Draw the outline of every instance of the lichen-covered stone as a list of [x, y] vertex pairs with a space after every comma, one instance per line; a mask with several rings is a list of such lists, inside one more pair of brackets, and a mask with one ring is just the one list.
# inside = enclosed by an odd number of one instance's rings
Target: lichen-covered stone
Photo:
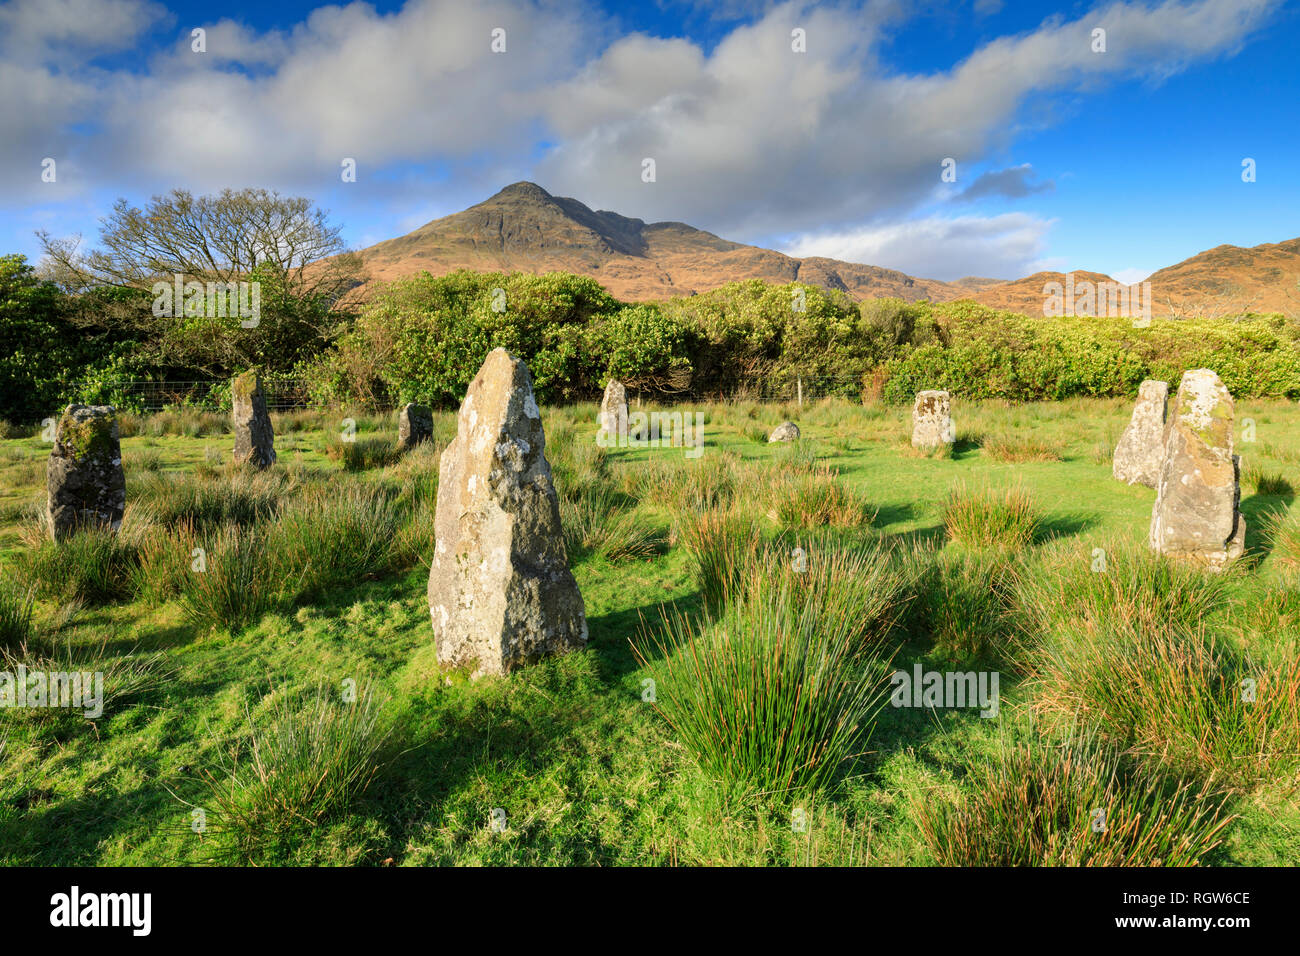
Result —
[[427, 406], [409, 403], [399, 411], [398, 444], [400, 449], [406, 451], [421, 443], [433, 440], [433, 423], [432, 410]]
[[785, 421], [776, 427], [769, 436], [768, 442], [791, 442], [799, 440], [801, 435], [800, 430], [796, 424], [790, 421]]
[[599, 413], [600, 442], [601, 446], [614, 446], [628, 433], [628, 409], [625, 386], [621, 382], [611, 379], [605, 389]]
[[1168, 383], [1148, 379], [1142, 383], [1130, 422], [1117, 443], [1113, 460], [1113, 477], [1129, 484], [1140, 484], [1155, 489], [1164, 459], [1164, 438], [1168, 392]]
[[435, 519], [436, 542], [426, 591], [440, 663], [472, 667], [474, 676], [506, 673], [550, 655], [585, 647], [588, 633], [583, 600], [568, 564], [556, 493], [544, 451], [545, 437], [527, 366], [501, 348], [490, 353], [469, 388], [457, 418], [457, 435], [441, 455]]
[[235, 437], [234, 454], [234, 463], [250, 465], [260, 469], [267, 468], [276, 461], [273, 429], [259, 375], [256, 370], [250, 370], [232, 379], [232, 413]]
[[1156, 486], [1157, 497], [1152, 514], [1149, 539], [1152, 548], [1166, 555], [1188, 559], [1217, 570], [1244, 552], [1245, 522], [1240, 512], [1239, 458], [1233, 453], [1233, 398], [1213, 370], [1199, 369], [1185, 372], [1168, 415], [1164, 435], [1164, 457]]
[[81, 527], [99, 527], [116, 531], [120, 526], [125, 506], [125, 481], [115, 409], [111, 406], [87, 406], [75, 404], [68, 406], [57, 423], [54, 446], [47, 465], [48, 516], [51, 535], [56, 542], [64, 540]]
[[955, 439], [955, 430], [951, 416], [951, 399], [948, 391], [936, 390], [926, 390], [918, 393], [915, 400], [912, 416], [912, 430], [911, 445], [916, 448], [936, 448], [945, 444], [953, 444]]

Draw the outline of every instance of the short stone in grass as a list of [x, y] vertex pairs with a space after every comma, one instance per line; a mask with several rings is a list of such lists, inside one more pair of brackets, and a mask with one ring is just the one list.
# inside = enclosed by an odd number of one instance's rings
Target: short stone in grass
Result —
[[779, 442], [792, 442], [800, 439], [801, 434], [800, 430], [796, 424], [789, 421], [785, 421], [776, 427], [771, 433], [768, 439], [768, 443]]
[[616, 445], [622, 436], [626, 436], [628, 429], [628, 410], [625, 386], [621, 382], [611, 379], [605, 389], [600, 409], [598, 420], [602, 445], [611, 446]]
[[948, 391], [936, 390], [925, 390], [917, 394], [912, 415], [912, 432], [911, 443], [913, 447], [921, 449], [934, 449], [946, 444], [951, 446], [955, 439], [955, 431], [951, 415], [951, 399]]
[[584, 603], [568, 564], [555, 489], [545, 449], [543, 428], [527, 365], [502, 349], [491, 351], [469, 388], [457, 418], [457, 435], [441, 455], [435, 518], [436, 539], [427, 592], [439, 661], [448, 666], [471, 666], [473, 676], [507, 673], [547, 656], [585, 647], [588, 634]]
[[1164, 457], [1164, 436], [1169, 385], [1163, 381], [1147, 380], [1141, 384], [1130, 422], [1119, 439], [1113, 458], [1113, 477], [1129, 484], [1141, 484], [1152, 488], [1156, 487]]
[[399, 411], [398, 434], [398, 446], [400, 450], [407, 451], [424, 442], [433, 440], [433, 423], [432, 410], [427, 406], [412, 403], [408, 403]]
[[1164, 457], [1156, 486], [1157, 497], [1152, 514], [1149, 539], [1152, 549], [1174, 557], [1188, 559], [1217, 570], [1243, 553], [1245, 523], [1240, 511], [1239, 458], [1233, 452], [1234, 400], [1214, 371], [1199, 369], [1185, 372], [1167, 419], [1164, 435]]
[[48, 517], [52, 537], [56, 542], [64, 540], [81, 527], [99, 527], [115, 531], [120, 527], [125, 507], [125, 482], [116, 414], [113, 406], [89, 406], [74, 404], [68, 406], [57, 423], [54, 444], [47, 466]]
[[235, 438], [234, 463], [264, 469], [276, 462], [273, 429], [259, 375], [254, 368], [235, 377], [232, 382], [232, 412]]

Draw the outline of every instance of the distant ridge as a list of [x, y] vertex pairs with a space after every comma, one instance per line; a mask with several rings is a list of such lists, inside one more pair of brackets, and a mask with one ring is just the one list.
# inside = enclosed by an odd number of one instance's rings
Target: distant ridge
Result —
[[[733, 281], [756, 278], [778, 283], [796, 281], [842, 291], [858, 300], [885, 297], [939, 301], [964, 298], [1029, 315], [1042, 315], [1044, 283], [1064, 280], [1064, 273], [1040, 273], [1014, 281], [969, 277], [952, 282], [915, 277], [896, 270], [820, 257], [796, 258], [769, 249], [732, 242], [679, 221], [649, 223], [605, 210], [594, 210], [575, 199], [555, 196], [533, 182], [516, 182], [468, 209], [432, 221], [407, 234], [362, 249], [371, 281], [388, 281], [426, 270], [438, 276], [462, 267], [479, 271], [568, 272], [592, 276], [618, 298], [631, 301], [658, 300], [708, 291]], [[1300, 239], [1249, 248], [1222, 245], [1158, 272], [1150, 278], [1156, 315], [1192, 311], [1225, 312], [1237, 310], [1300, 312]], [[1075, 280], [1112, 281], [1102, 274], [1078, 271]]]

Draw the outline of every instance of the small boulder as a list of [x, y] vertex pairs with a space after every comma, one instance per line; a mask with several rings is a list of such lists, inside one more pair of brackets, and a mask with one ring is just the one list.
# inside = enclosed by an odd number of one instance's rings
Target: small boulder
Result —
[[1244, 551], [1245, 520], [1240, 512], [1239, 458], [1233, 452], [1234, 402], [1225, 385], [1212, 370], [1199, 369], [1185, 372], [1167, 419], [1164, 435], [1164, 457], [1156, 484], [1157, 498], [1153, 508], [1149, 537], [1151, 547], [1162, 554], [1192, 560], [1217, 571]]
[[68, 406], [56, 425], [54, 446], [47, 464], [47, 506], [51, 536], [56, 542], [65, 540], [81, 527], [98, 527], [116, 531], [120, 527], [125, 507], [125, 481], [115, 409], [111, 406], [89, 406], [74, 404]]
[[259, 375], [254, 368], [232, 379], [232, 414], [235, 434], [234, 459], [236, 464], [246, 464], [263, 470], [276, 462], [273, 429]]
[[424, 442], [433, 440], [433, 423], [432, 410], [427, 406], [412, 403], [408, 403], [399, 411], [398, 436], [398, 445], [400, 450], [407, 451]]
[[955, 440], [955, 430], [951, 416], [951, 399], [948, 391], [936, 390], [926, 390], [918, 393], [915, 400], [912, 416], [912, 430], [911, 445], [916, 448], [927, 448], [932, 449], [947, 444], [953, 444]]
[[778, 442], [792, 442], [800, 439], [801, 435], [799, 427], [794, 423], [790, 421], [785, 421], [776, 427], [771, 433], [768, 440], [769, 443]]
[[457, 418], [457, 435], [441, 455], [435, 519], [436, 540], [427, 592], [439, 661], [445, 665], [473, 667], [473, 675], [504, 674], [550, 655], [584, 647], [588, 637], [584, 603], [569, 566], [551, 470], [544, 453], [545, 438], [528, 368], [522, 361], [499, 348], [490, 353], [469, 388]]
[[1129, 484], [1141, 484], [1152, 488], [1156, 487], [1164, 457], [1164, 436], [1169, 385], [1163, 381], [1147, 380], [1142, 383], [1130, 422], [1119, 439], [1113, 458], [1113, 477]]

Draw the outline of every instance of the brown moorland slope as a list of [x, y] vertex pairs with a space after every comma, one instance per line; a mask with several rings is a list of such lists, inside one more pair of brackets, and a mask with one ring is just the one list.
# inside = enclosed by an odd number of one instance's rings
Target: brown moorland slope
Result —
[[[797, 281], [845, 292], [856, 300], [896, 296], [907, 301], [972, 299], [988, 306], [1041, 316], [1046, 282], [1065, 282], [1064, 273], [1041, 273], [1011, 281], [969, 277], [952, 282], [916, 277], [896, 270], [820, 257], [797, 258], [772, 250], [730, 241], [682, 222], [647, 222], [603, 210], [593, 210], [576, 199], [554, 196], [536, 184], [521, 181], [460, 212], [436, 219], [409, 233], [362, 250], [370, 281], [384, 282], [425, 271], [438, 276], [459, 269], [537, 273], [560, 271], [592, 276], [617, 297], [628, 301], [658, 300], [708, 291], [734, 281], [755, 278], [778, 283]], [[1151, 278], [1154, 314], [1222, 314], [1246, 310], [1300, 313], [1300, 239], [1248, 248], [1223, 245], [1156, 272]], [[1112, 281], [1104, 274], [1075, 271], [1075, 281]]]

